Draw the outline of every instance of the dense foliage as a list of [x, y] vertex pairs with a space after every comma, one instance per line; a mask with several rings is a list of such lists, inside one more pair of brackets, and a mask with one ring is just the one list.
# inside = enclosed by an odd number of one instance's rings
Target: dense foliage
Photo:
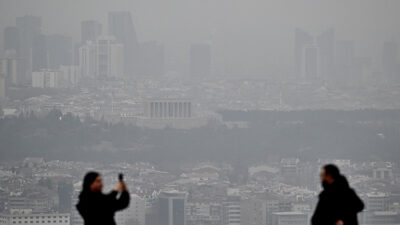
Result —
[[71, 114], [63, 114], [56, 109], [43, 117], [37, 117], [32, 113], [0, 120], [0, 160], [19, 159], [30, 156], [43, 157], [47, 159], [76, 160], [91, 160], [108, 162], [123, 161], [131, 162], [139, 160], [157, 163], [167, 162], [198, 161], [219, 161], [244, 162], [263, 161], [270, 157], [283, 156], [297, 157], [305, 159], [311, 159], [332, 157], [337, 158], [349, 158], [355, 160], [400, 160], [400, 110], [381, 110], [335, 111], [330, 110], [281, 112], [275, 111], [254, 111], [250, 112], [228, 111], [220, 111], [225, 121], [244, 121], [248, 122], [248, 128], [230, 128], [222, 124], [187, 130], [180, 130], [169, 128], [161, 130], [155, 130], [140, 128], [132, 125], [112, 124], [87, 118], [81, 120]]

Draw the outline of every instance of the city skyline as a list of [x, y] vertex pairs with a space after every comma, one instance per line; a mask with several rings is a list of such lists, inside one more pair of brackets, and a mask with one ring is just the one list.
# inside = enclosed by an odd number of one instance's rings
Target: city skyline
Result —
[[24, 224], [31, 225], [78, 225], [99, 220], [124, 225], [312, 225], [325, 218], [323, 205], [332, 206], [332, 221], [338, 224], [358, 220], [360, 225], [400, 225], [400, 25], [400, 0], [117, 0], [113, 1], [101, 0], [0, 0], [0, 225]]
[[[201, 3], [201, 1], [191, 3], [199, 6], [202, 10], [188, 14], [183, 13], [194, 9], [183, 1], [175, 1], [162, 12], [158, 9], [163, 8], [150, 0], [146, 3], [139, 1], [130, 4], [121, 0], [121, 7], [116, 4], [107, 8], [108, 4], [96, 4], [97, 10], [90, 10], [93, 16], [85, 15], [83, 10], [75, 9], [74, 25], [65, 27], [68, 29], [57, 29], [69, 18], [60, 13], [60, 23], [45, 17], [48, 12], [39, 7], [40, 3], [48, 5], [48, 9], [56, 7], [60, 2], [51, 2], [45, 1], [32, 5], [26, 4], [26, 8], [11, 4], [6, 8], [11, 9], [3, 13], [1, 33], [6, 26], [11, 26], [15, 23], [8, 13], [14, 10], [13, 15], [42, 14], [44, 25], [44, 33], [56, 33], [72, 36], [76, 43], [80, 38], [80, 22], [87, 19], [99, 21], [102, 25], [107, 26], [107, 12], [112, 11], [119, 11], [126, 10], [131, 11], [133, 22], [136, 28], [139, 41], [149, 41], [156, 40], [165, 44], [167, 54], [182, 61], [185, 53], [182, 43], [188, 46], [192, 43], [210, 41], [222, 51], [229, 55], [229, 45], [223, 44], [224, 40], [231, 39], [240, 51], [253, 58], [261, 54], [252, 43], [243, 43], [246, 48], [242, 48], [238, 40], [255, 39], [253, 43], [257, 43], [273, 54], [266, 56], [266, 62], [283, 62], [287, 65], [292, 63], [292, 36], [294, 28], [299, 27], [314, 33], [318, 33], [329, 28], [335, 28], [337, 37], [345, 40], [349, 39], [357, 42], [356, 53], [373, 57], [377, 57], [383, 41], [388, 40], [398, 41], [400, 37], [400, 30], [391, 28], [397, 27], [398, 15], [393, 11], [400, 4], [396, 1], [386, 1], [382, 4], [372, 1], [365, 1], [320, 3], [308, 1], [299, 1], [292, 7], [286, 3], [277, 3], [276, 1], [261, 3], [258, 9], [256, 1], [250, 1], [247, 5], [239, 2], [234, 4], [223, 1], [216, 2], [208, 1]], [[312, 15], [310, 8], [326, 15], [315, 21], [305, 15]], [[77, 6], [66, 4], [63, 13]], [[226, 14], [234, 16], [228, 21], [219, 16]], [[182, 11], [174, 16], [171, 10], [180, 9], [181, 5]], [[82, 8], [88, 7], [89, 1], [83, 3]], [[287, 12], [283, 17], [276, 12]], [[152, 9], [160, 14], [149, 13]], [[218, 57], [226, 58], [226, 55], [217, 55]], [[252, 10], [252, 14], [247, 14], [248, 10]], [[156, 19], [162, 15], [163, 19]], [[104, 27], [103, 32], [109, 30]], [[277, 61], [273, 56], [279, 57]], [[294, 16], [289, 16], [291, 11]], [[348, 21], [344, 22], [347, 17]]]

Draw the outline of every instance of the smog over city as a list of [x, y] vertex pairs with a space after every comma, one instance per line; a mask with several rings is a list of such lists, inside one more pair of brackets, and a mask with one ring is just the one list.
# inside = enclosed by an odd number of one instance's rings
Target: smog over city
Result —
[[400, 0], [81, 0], [0, 0], [0, 225], [26, 224], [47, 225], [287, 225], [291, 224], [302, 225], [400, 225]]

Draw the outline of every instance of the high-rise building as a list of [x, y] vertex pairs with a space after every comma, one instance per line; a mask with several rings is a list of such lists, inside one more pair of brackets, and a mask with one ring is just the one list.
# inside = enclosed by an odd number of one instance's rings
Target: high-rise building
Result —
[[[295, 49], [294, 53], [295, 59], [295, 75], [299, 77], [303, 76], [302, 79], [313, 80], [317, 77], [318, 79], [325, 81], [329, 78], [333, 76], [334, 68], [334, 46], [335, 34], [334, 29], [329, 29], [319, 35], [315, 38], [311, 35], [305, 31], [298, 28], [296, 28], [295, 33]], [[317, 65], [316, 67], [312, 66], [312, 72], [310, 71], [305, 73], [305, 68], [310, 66], [303, 65], [306, 63], [310, 63], [311, 61], [315, 61], [314, 58], [317, 60]], [[316, 76], [315, 71], [317, 67], [317, 76]], [[305, 59], [304, 57], [310, 57], [309, 59]], [[307, 77], [307, 74], [311, 75], [311, 77]], [[315, 46], [311, 48], [310, 46]]]
[[295, 49], [294, 48], [295, 64], [295, 76], [300, 78], [301, 74], [302, 67], [303, 59], [302, 61], [303, 55], [304, 55], [303, 50], [305, 46], [313, 44], [314, 40], [312, 36], [302, 29], [296, 28], [295, 31], [295, 41], [294, 45]]
[[95, 41], [88, 41], [87, 43], [79, 48], [79, 60], [80, 74], [84, 77], [92, 77], [92, 78], [96, 76], [97, 56], [97, 50], [96, 46]]
[[20, 54], [20, 33], [18, 27], [6, 27], [4, 30], [4, 50], [5, 54], [1, 59], [3, 64], [4, 64], [3, 68], [3, 72], [7, 83], [10, 84], [16, 85], [20, 83], [23, 74], [20, 67], [18, 70], [17, 66], [21, 66], [21, 61], [20, 59], [17, 65], [17, 60]]
[[79, 81], [81, 77], [79, 67], [77, 66], [65, 66], [61, 65], [60, 67], [61, 77], [62, 78], [60, 84], [63, 87], [68, 88], [75, 87]]
[[275, 198], [273, 198], [270, 196], [268, 196], [266, 203], [266, 211], [267, 225], [272, 224], [273, 220], [272, 215], [274, 214], [272, 213], [279, 212], [279, 210], [280, 212], [279, 201], [276, 196], [272, 196]]
[[20, 41], [19, 45], [20, 51], [16, 53], [21, 63], [19, 63], [19, 69], [18, 69], [21, 73], [21, 78], [22, 83], [26, 84], [30, 83], [31, 74], [32, 70], [32, 48], [34, 37], [41, 33], [41, 18], [39, 17], [27, 15], [28, 16], [18, 17], [16, 19], [16, 27], [18, 28], [19, 32]]
[[139, 47], [135, 29], [132, 20], [131, 15], [129, 11], [118, 11], [114, 12], [109, 12], [108, 17], [108, 23], [109, 35], [115, 36], [118, 41], [123, 44], [125, 49], [124, 54], [125, 61], [124, 64], [125, 72], [128, 76], [132, 76], [138, 72], [139, 54]]
[[302, 77], [312, 80], [316, 80], [316, 79], [320, 78], [320, 68], [319, 59], [320, 61], [319, 52], [320, 48], [314, 45], [308, 45], [310, 46], [305, 46], [303, 49], [303, 54], [302, 59], [303, 61], [301, 65], [302, 65], [301, 71]]
[[122, 44], [117, 43], [114, 37], [99, 37], [97, 40], [97, 58], [98, 60], [97, 73], [99, 77], [124, 77], [124, 48]]
[[48, 63], [48, 67], [46, 68], [53, 69], [57, 69], [62, 65], [67, 66], [72, 65], [72, 52], [73, 48], [72, 37], [61, 35], [50, 35], [48, 36], [47, 37], [47, 43]]
[[81, 44], [85, 44], [88, 41], [95, 41], [97, 38], [98, 37], [102, 35], [102, 26], [98, 21], [90, 20], [86, 20], [81, 22]]
[[20, 50], [20, 38], [19, 31], [17, 27], [6, 27], [4, 30], [4, 40], [3, 38], [4, 44], [4, 49], [5, 51], [10, 50], [16, 50], [14, 51], [18, 54]]
[[4, 74], [0, 73], [0, 100], [4, 99], [6, 96], [6, 79]]
[[73, 59], [72, 57], [73, 66], [74, 65], [78, 66], [79, 64], [79, 48], [83, 45], [79, 43], [74, 43], [73, 46], [73, 57], [72, 55]]
[[371, 212], [380, 211], [388, 211], [389, 209], [389, 195], [384, 193], [369, 193], [367, 194], [366, 209]]
[[57, 88], [61, 85], [59, 85], [59, 81], [61, 78], [61, 72], [57, 70], [44, 70], [40, 71], [32, 72], [32, 87], [39, 88]]
[[120, 78], [124, 76], [124, 46], [116, 41], [115, 37], [109, 36], [102, 36], [97, 38], [96, 42], [88, 41], [85, 45], [80, 48], [80, 64], [81, 72], [82, 76], [87, 77], [100, 77], [105, 78], [116, 77], [120, 77]]
[[241, 225], [241, 197], [237, 195], [228, 195], [226, 200], [223, 203], [223, 225]]
[[335, 29], [331, 28], [318, 35], [316, 39], [316, 43], [315, 43], [319, 48], [319, 63], [320, 74], [322, 79], [325, 80], [333, 76], [334, 68], [334, 55], [335, 33]]
[[78, 203], [79, 199], [80, 189], [74, 188], [72, 195], [72, 200], [71, 198], [72, 206], [70, 212], [71, 212], [70, 219], [70, 225], [84, 225], [84, 222], [82, 218], [75, 205], [76, 204]]
[[210, 75], [211, 65], [211, 49], [210, 45], [206, 44], [192, 44], [190, 50], [190, 68], [191, 74], [192, 76], [201, 77], [209, 76]]
[[58, 69], [62, 65], [67, 66], [72, 65], [72, 39], [71, 37], [55, 34], [57, 35], [44, 35], [40, 34], [35, 36], [33, 40], [32, 53], [32, 71], [38, 71], [44, 69]]
[[164, 50], [163, 45], [160, 44], [154, 41], [150, 41], [148, 42], [140, 43], [139, 47], [139, 51], [140, 55], [138, 67], [138, 75], [149, 76], [160, 76], [164, 74]]
[[35, 36], [33, 40], [32, 53], [32, 71], [39, 71], [43, 69], [47, 69], [48, 67], [48, 59], [47, 42], [47, 38], [44, 34], [40, 34]]
[[266, 212], [267, 214], [266, 201], [263, 199], [250, 198], [241, 201], [241, 222], [242, 224], [251, 225], [267, 225], [267, 217]]
[[146, 225], [145, 222], [145, 200], [135, 194], [132, 194], [131, 197], [130, 203], [128, 208], [122, 211], [117, 213], [115, 220], [118, 225]]
[[7, 84], [17, 85], [19, 80], [18, 74], [17, 71], [17, 65], [18, 61], [16, 55], [17, 55], [15, 50], [6, 50], [3, 57], [0, 59], [0, 63], [2, 64], [0, 72], [0, 74], [3, 74], [5, 79], [6, 79]]
[[160, 225], [186, 225], [185, 204], [186, 206], [186, 193], [185, 193], [174, 191], [170, 192], [161, 192], [159, 196], [159, 219]]
[[186, 207], [187, 211], [187, 224], [190, 225], [221, 225], [222, 217], [221, 219], [222, 211], [222, 206], [220, 203], [216, 202], [206, 202], [208, 203], [200, 202], [189, 202]]

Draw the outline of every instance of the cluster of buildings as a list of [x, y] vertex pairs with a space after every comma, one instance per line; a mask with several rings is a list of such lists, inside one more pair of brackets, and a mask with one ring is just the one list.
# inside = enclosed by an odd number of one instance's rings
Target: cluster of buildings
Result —
[[73, 55], [72, 48], [73, 44], [72, 37], [58, 34], [42, 34], [42, 22], [40, 17], [26, 15], [28, 16], [16, 17], [16, 26], [9, 26], [4, 29], [4, 47], [1, 57], [1, 73], [5, 81], [7, 88], [16, 87], [33, 87], [48, 88], [71, 87], [75, 85], [78, 79], [77, 68], [73, 63]]
[[356, 45], [354, 41], [348, 40], [336, 40], [335, 35], [335, 30], [331, 28], [317, 35], [313, 35], [306, 31], [296, 27], [295, 34], [295, 49], [294, 53], [295, 59], [295, 74], [298, 81], [314, 81], [322, 83], [326, 85], [335, 86], [352, 86], [358, 83], [366, 83], [367, 80], [372, 80], [375, 82], [381, 82], [390, 83], [399, 81], [400, 68], [398, 44], [394, 41], [385, 41], [382, 46], [380, 56], [381, 62], [373, 62], [372, 57], [359, 56], [356, 52]]
[[[232, 80], [218, 79], [205, 80], [196, 82], [178, 77], [164, 77], [127, 82], [119, 80], [109, 81], [92, 81], [85, 87], [57, 91], [44, 89], [26, 90], [16, 89], [12, 90], [14, 96], [25, 95], [25, 98], [10, 99], [2, 105], [2, 109], [13, 109], [16, 113], [32, 111], [39, 114], [55, 108], [59, 109], [64, 113], [71, 113], [83, 118], [89, 115], [97, 119], [103, 118], [110, 121], [122, 121], [139, 124], [144, 123], [153, 123], [152, 127], [161, 127], [157, 124], [173, 123], [190, 122], [194, 118], [203, 117], [211, 117], [215, 120], [217, 116], [215, 112], [222, 110], [314, 110], [324, 109], [345, 110], [356, 110], [368, 108], [379, 109], [395, 109], [400, 107], [400, 93], [395, 85], [382, 91], [383, 86], [373, 86], [369, 88], [355, 89], [333, 89], [307, 84], [286, 83], [282, 84], [270, 82], [265, 80], [249, 79]], [[47, 72], [40, 73], [47, 76], [38, 78], [39, 82], [33, 84], [44, 87], [44, 83], [51, 84], [55, 83], [58, 72]], [[204, 119], [199, 119], [197, 124], [206, 124]], [[190, 110], [186, 107], [190, 104]]]
[[[69, 88], [76, 87], [81, 79], [120, 79], [144, 77], [160, 77], [173, 72], [166, 64], [164, 45], [156, 41], [150, 41], [140, 42], [137, 37], [136, 30], [129, 11], [114, 11], [108, 13], [108, 31], [104, 32], [102, 23], [94, 20], [86, 20], [81, 22], [81, 40], [77, 43], [69, 36], [57, 34], [47, 34], [43, 33], [41, 17], [28, 15], [16, 18], [15, 26], [6, 27], [3, 32], [4, 42], [0, 57], [0, 97], [5, 98], [7, 89], [15, 87], [56, 88]], [[278, 81], [293, 79], [297, 82], [314, 82], [324, 86], [337, 87], [380, 82], [388, 84], [399, 81], [400, 66], [398, 44], [393, 41], [384, 41], [379, 62], [375, 62], [371, 57], [357, 56], [355, 42], [350, 40], [335, 40], [335, 29], [329, 29], [316, 36], [300, 28], [296, 28], [294, 34], [294, 57], [293, 76], [279, 75]], [[225, 70], [219, 71], [215, 69], [215, 62], [213, 58], [213, 46], [208, 43], [193, 43], [187, 48], [188, 64], [185, 73], [190, 74], [192, 79], [215, 77], [229, 77]]]
[[131, 164], [125, 163], [111, 164], [83, 162], [45, 161], [40, 158], [28, 158], [21, 162], [2, 164], [0, 168], [1, 197], [0, 214], [0, 224], [84, 224], [75, 208], [81, 188], [84, 172], [90, 170], [97, 170], [102, 174], [105, 192], [109, 191], [117, 181], [117, 173], [124, 173], [131, 195], [131, 203], [127, 209], [116, 214], [116, 223], [123, 225], [238, 225], [244, 224], [259, 225], [309, 224], [317, 201], [320, 188], [318, 175], [320, 166], [329, 162], [338, 164], [365, 204], [365, 210], [359, 214], [360, 224], [400, 224], [399, 167], [392, 162], [352, 162], [348, 160], [320, 160], [316, 162], [304, 162], [296, 158], [283, 158], [249, 166], [246, 171], [226, 163], [184, 163], [171, 170], [158, 168], [152, 164], [141, 162]]
[[[115, 79], [130, 78], [140, 76], [160, 76], [165, 74], [164, 63], [164, 46], [156, 41], [139, 42], [136, 33], [130, 12], [126, 11], [117, 11], [108, 13], [108, 34], [103, 33], [103, 25], [93, 20], [86, 20], [81, 22], [81, 40], [77, 43], [73, 42], [72, 37], [58, 34], [43, 34], [42, 29], [42, 22], [41, 17], [28, 15], [16, 18], [16, 25], [4, 28], [4, 43], [0, 58], [0, 97], [5, 98], [7, 87], [61, 88], [71, 88], [76, 86], [81, 79]], [[206, 44], [195, 44], [190, 47], [191, 67], [191, 74], [198, 76], [205, 76], [210, 74], [211, 56], [210, 46]]]
[[[74, 42], [70, 36], [43, 33], [41, 17], [27, 15], [16, 18], [15, 25], [4, 28], [4, 42], [0, 57], [0, 103], [3, 108], [12, 108], [18, 112], [33, 110], [40, 108], [59, 108], [64, 112], [70, 112], [80, 116], [89, 115], [99, 118], [107, 118], [111, 121], [121, 120], [138, 124], [153, 124], [149, 127], [164, 127], [168, 119], [176, 127], [183, 127], [179, 124], [186, 117], [178, 114], [173, 116], [158, 115], [162, 110], [148, 114], [152, 99], [159, 99], [165, 102], [175, 101], [179, 102], [191, 99], [198, 112], [208, 114], [222, 109], [239, 110], [267, 109], [277, 110], [328, 109], [393, 108], [400, 107], [398, 100], [399, 52], [396, 42], [390, 41], [383, 42], [381, 58], [382, 62], [376, 63], [370, 58], [356, 55], [355, 41], [336, 40], [334, 28], [315, 35], [298, 28], [294, 31], [294, 66], [291, 75], [286, 74], [272, 75], [263, 79], [230, 79], [226, 72], [216, 70], [213, 58], [213, 46], [208, 43], [194, 43], [187, 47], [188, 64], [184, 75], [166, 66], [164, 45], [156, 41], [139, 42], [130, 12], [124, 11], [108, 12], [108, 31], [103, 30], [103, 24], [94, 20], [81, 21], [81, 40]], [[207, 120], [200, 119], [188, 127], [196, 127], [206, 124]], [[21, 95], [25, 96], [21, 102]]]
[[41, 225], [45, 224], [50, 225], [70, 225], [70, 214], [66, 213], [35, 213], [31, 211], [33, 210], [27, 209], [25, 210], [11, 210], [9, 214], [0, 214], [0, 224], [4, 225], [21, 224], [37, 224]]

